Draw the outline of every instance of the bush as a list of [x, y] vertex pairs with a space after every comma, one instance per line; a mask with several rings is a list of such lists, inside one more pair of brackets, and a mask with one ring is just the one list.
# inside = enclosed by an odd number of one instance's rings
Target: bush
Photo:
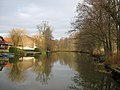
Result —
[[37, 52], [41, 52], [40, 48], [35, 48], [34, 51]]
[[21, 49], [16, 48], [18, 49], [16, 49], [16, 54], [18, 54], [23, 55], [24, 53], [25, 52]]
[[9, 50], [10, 53], [15, 53], [17, 50], [18, 49], [14, 47], [10, 47]]
[[21, 55], [24, 54], [24, 51], [18, 48], [14, 47], [10, 47], [9, 50], [10, 53], [21, 54]]

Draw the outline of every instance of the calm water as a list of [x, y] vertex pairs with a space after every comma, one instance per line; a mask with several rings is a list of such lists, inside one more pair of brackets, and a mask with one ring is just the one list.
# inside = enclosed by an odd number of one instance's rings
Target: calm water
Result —
[[[96, 67], [94, 63], [90, 57], [86, 55], [78, 55], [74, 53], [53, 53], [53, 54], [45, 56], [29, 57], [15, 58], [6, 59], [8, 58], [3, 59], [5, 60], [9, 60], [9, 62], [6, 62], [6, 63], [0, 72], [0, 90], [120, 90], [120, 84], [116, 83], [111, 77], [110, 75], [101, 73], [97, 71]], [[3, 60], [2, 58], [1, 61]]]

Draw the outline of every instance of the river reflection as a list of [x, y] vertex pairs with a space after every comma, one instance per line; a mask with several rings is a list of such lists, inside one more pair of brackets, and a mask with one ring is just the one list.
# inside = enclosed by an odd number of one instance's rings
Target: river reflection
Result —
[[42, 55], [34, 57], [22, 57], [18, 58], [18, 57], [13, 58], [9, 58], [9, 60], [7, 64], [5, 65], [0, 73], [0, 90], [119, 90], [120, 88], [119, 84], [112, 80], [111, 76], [106, 74], [100, 73], [96, 71], [96, 67], [92, 59], [89, 55], [72, 53], [53, 53], [46, 55]]
[[56, 59], [55, 60], [55, 56], [47, 55], [48, 56], [44, 56], [36, 58], [35, 63], [32, 69], [37, 75], [36, 80], [38, 81], [42, 84], [47, 84], [48, 83], [48, 79], [49, 81], [52, 76], [51, 69], [52, 71], [53, 64]]
[[91, 57], [89, 55], [83, 54], [79, 54], [78, 56], [77, 54], [76, 64], [77, 62], [76, 66], [75, 71], [77, 71], [77, 72], [72, 79], [73, 83], [72, 84], [68, 86], [68, 90], [120, 90], [120, 88], [119, 84], [112, 80], [111, 76], [110, 75], [98, 72], [97, 73], [96, 68], [97, 70], [95, 62], [93, 62]]

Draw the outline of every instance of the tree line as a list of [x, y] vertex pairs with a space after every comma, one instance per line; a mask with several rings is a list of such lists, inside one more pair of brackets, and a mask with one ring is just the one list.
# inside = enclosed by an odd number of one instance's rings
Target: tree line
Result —
[[[36, 46], [36, 48], [38, 48], [42, 50], [43, 51], [50, 51], [54, 49], [55, 45], [54, 43], [56, 42], [53, 40], [52, 31], [53, 30], [51, 26], [49, 25], [47, 21], [43, 21], [38, 25], [36, 27], [38, 31], [37, 34], [33, 35], [32, 38], [34, 39]], [[24, 44], [23, 40], [22, 42], [22, 38], [24, 35], [28, 35], [29, 36], [26, 31], [25, 29], [19, 28], [12, 28], [14, 29], [10, 30], [9, 35], [11, 37], [14, 48], [15, 47], [20, 46], [18, 45], [23, 43]]]
[[76, 9], [77, 14], [72, 24], [73, 28], [72, 32], [75, 32], [76, 44], [76, 48], [80, 50], [88, 51], [92, 53], [96, 51], [97, 52], [102, 52], [107, 55], [115, 52], [119, 53], [120, 51], [120, 1], [118, 0], [84, 0], [84, 2], [82, 3], [78, 3], [77, 10]]

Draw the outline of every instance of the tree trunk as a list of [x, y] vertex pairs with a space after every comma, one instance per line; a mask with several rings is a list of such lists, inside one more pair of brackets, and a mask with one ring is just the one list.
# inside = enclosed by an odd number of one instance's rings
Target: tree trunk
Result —
[[120, 50], [120, 24], [117, 28], [117, 51], [119, 54]]
[[111, 36], [111, 18], [109, 14], [108, 19], [109, 19], [108, 22], [108, 35], [109, 47], [109, 52], [112, 53], [112, 49]]

